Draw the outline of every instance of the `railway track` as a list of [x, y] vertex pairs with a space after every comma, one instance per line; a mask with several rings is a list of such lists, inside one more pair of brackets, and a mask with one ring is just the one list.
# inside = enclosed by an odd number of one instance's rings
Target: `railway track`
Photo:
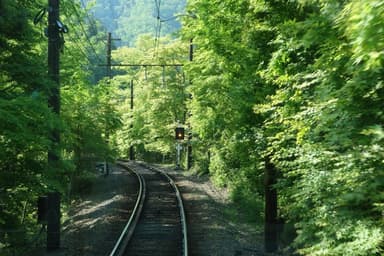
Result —
[[140, 189], [133, 212], [111, 253], [110, 256], [135, 255], [155, 255], [159, 256], [164, 255], [179, 255], [188, 256], [187, 228], [186, 221], [182, 199], [178, 189], [174, 182], [166, 173], [147, 166], [131, 162], [121, 162], [119, 166], [129, 169], [135, 173], [140, 183]]

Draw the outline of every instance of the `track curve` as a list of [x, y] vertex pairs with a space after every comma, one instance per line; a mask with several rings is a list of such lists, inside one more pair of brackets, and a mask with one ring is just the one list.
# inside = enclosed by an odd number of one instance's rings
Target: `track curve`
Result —
[[127, 168], [135, 173], [140, 181], [142, 189], [138, 196], [134, 212], [123, 231], [110, 256], [125, 255], [179, 255], [188, 256], [188, 250], [187, 227], [183, 204], [180, 193], [176, 185], [171, 178], [165, 173], [152, 167], [147, 166], [143, 164], [138, 164], [134, 162], [121, 162], [120, 166]]

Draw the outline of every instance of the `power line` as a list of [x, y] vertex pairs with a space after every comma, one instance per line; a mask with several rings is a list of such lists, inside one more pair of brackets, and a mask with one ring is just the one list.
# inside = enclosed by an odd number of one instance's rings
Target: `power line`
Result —
[[161, 28], [162, 24], [160, 20], [158, 18], [158, 28], [156, 32], [155, 39], [155, 53], [154, 53], [156, 57], [158, 55], [158, 51], [160, 43], [161, 33]]
[[[88, 47], [84, 46], [84, 45], [82, 42], [81, 37], [76, 30], [72, 30], [75, 32], [73, 33], [68, 33], [69, 38], [72, 42], [76, 44], [77, 48], [86, 59], [90, 65], [91, 63], [89, 60], [89, 59], [93, 54], [89, 52], [89, 51]], [[68, 22], [69, 22], [72, 27], [75, 27], [74, 23], [70, 15], [67, 15], [69, 14], [65, 12], [64, 14], [66, 17]], [[77, 37], [72, 37], [71, 34], [73, 34]], [[86, 54], [84, 51], [84, 50], [87, 52]], [[98, 58], [97, 54], [96, 57], [97, 58]]]
[[196, 18], [196, 16], [195, 15], [187, 14], [180, 14], [174, 15], [170, 17], [164, 18], [161, 17], [161, 0], [155, 0], [156, 9], [157, 13], [155, 29], [155, 38], [154, 49], [155, 47], [154, 57], [157, 56], [160, 42], [161, 35], [162, 23], [165, 22], [173, 20], [183, 16], [188, 16]]
[[72, 2], [72, 9], [74, 10], [75, 14], [76, 15], [80, 25], [81, 29], [82, 30], [87, 41], [93, 52], [98, 60], [98, 61], [102, 62], [102, 61], [98, 55], [93, 44], [90, 39], [87, 33], [81, 20], [81, 17], [76, 8]]
[[160, 4], [161, 4], [160, 0], [158, 1], [159, 0], [155, 0], [155, 4], [157, 9], [157, 17], [160, 18]]
[[[77, 44], [77, 46], [81, 46], [82, 48], [87, 49], [82, 43], [81, 38], [78, 33], [78, 31], [74, 30], [73, 29], [73, 33], [69, 33], [68, 36], [71, 41]], [[66, 16], [67, 20], [72, 28], [74, 28], [76, 26], [74, 21], [72, 20], [71, 16], [69, 16], [65, 11], [64, 15]], [[70, 35], [74, 34], [77, 37], [73, 37]], [[86, 54], [84, 55], [88, 58], [89, 56]]]
[[161, 0], [155, 0], [156, 10], [157, 8], [157, 13], [155, 29], [155, 33], [154, 50], [155, 48], [154, 57], [156, 57], [158, 53], [158, 51], [159, 44], [161, 33], [161, 13]]
[[[82, 37], [79, 35], [77, 30], [73, 29], [73, 32], [68, 35], [70, 41], [74, 43], [78, 50], [80, 50], [81, 53], [89, 63], [89, 59], [93, 54], [89, 52], [88, 48], [82, 43], [84, 41], [80, 38]], [[65, 12], [64, 15], [66, 16], [67, 20], [72, 28], [75, 28], [76, 26], [74, 21], [72, 20], [72, 16]], [[73, 35], [75, 36], [70, 36]], [[86, 51], [87, 53], [84, 52]]]
[[75, 11], [75, 13], [77, 17], [82, 31], [83, 31], [85, 38], [87, 41], [91, 49], [95, 56], [98, 60], [99, 61], [101, 62], [102, 61], [100, 57], [98, 55], [93, 44], [90, 39], [86, 31], [82, 22], [81, 23], [81, 18], [79, 14], [74, 6], [72, 6]]
[[[89, 64], [92, 64], [89, 59], [89, 55], [85, 53], [84, 49], [87, 49], [80, 43], [79, 42], [77, 38], [74, 38], [70, 36], [68, 37], [70, 38], [72, 42], [74, 42], [77, 47], [76, 46], [77, 51], [78, 49], [82, 55], [86, 60]], [[66, 48], [68, 49], [67, 46]]]
[[[82, 8], [83, 8], [88, 20], [92, 27], [93, 27], [94, 31], [97, 31], [97, 27], [95, 19], [90, 17], [86, 9], [86, 5], [84, 1], [85, 0], [81, 0]], [[105, 45], [106, 45], [106, 42], [102, 41]]]

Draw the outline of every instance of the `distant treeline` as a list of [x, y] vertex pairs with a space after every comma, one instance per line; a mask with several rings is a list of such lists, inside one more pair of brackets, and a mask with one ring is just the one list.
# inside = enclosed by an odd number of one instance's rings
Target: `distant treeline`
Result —
[[[176, 16], [184, 13], [186, 2], [186, 0], [170, 0], [162, 1], [146, 0], [138, 1], [116, 0], [92, 0], [87, 2], [91, 13], [105, 26], [108, 31], [113, 33], [117, 37], [122, 38], [121, 45], [133, 45], [139, 35], [148, 33], [154, 36], [159, 34], [163, 36], [169, 34], [171, 34], [179, 30], [181, 26], [179, 20]], [[161, 29], [159, 23], [158, 16], [162, 22], [161, 23]]]

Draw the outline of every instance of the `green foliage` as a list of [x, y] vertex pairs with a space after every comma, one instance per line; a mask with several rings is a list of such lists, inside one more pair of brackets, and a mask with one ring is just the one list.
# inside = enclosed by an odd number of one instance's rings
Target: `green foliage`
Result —
[[[187, 74], [192, 84], [187, 88], [193, 97], [187, 106], [191, 114], [189, 118], [196, 141], [194, 149], [195, 169], [205, 168], [207, 161], [210, 175], [215, 184], [229, 188], [232, 199], [248, 217], [252, 221], [260, 222], [263, 217], [263, 204], [261, 199], [264, 192], [263, 185], [263, 155], [265, 147], [263, 132], [260, 128], [262, 123], [262, 116], [254, 112], [254, 104], [263, 100], [265, 96], [272, 88], [262, 80], [262, 73], [255, 70], [265, 67], [271, 56], [274, 45], [269, 43], [276, 35], [274, 29], [264, 17], [269, 9], [268, 5], [262, 6], [254, 5], [248, 1], [189, 1], [188, 12], [196, 14], [197, 18], [185, 17], [184, 22], [183, 38], [187, 39], [192, 38], [195, 45], [194, 61], [187, 65]], [[206, 156], [207, 148], [210, 154], [205, 158], [200, 156]], [[263, 44], [264, 39], [269, 44]]]
[[[42, 25], [47, 21], [45, 15], [37, 25], [33, 24], [33, 18], [46, 3], [38, 1], [2, 1], [0, 5], [0, 116], [0, 244], [1, 254], [18, 254], [27, 247], [32, 247], [31, 240], [38, 232], [38, 226], [36, 222], [36, 205], [37, 197], [49, 191], [56, 190], [61, 192], [63, 202], [68, 201], [67, 187], [73, 176], [83, 174], [84, 170], [94, 170], [93, 161], [106, 159], [112, 161], [115, 157], [114, 149], [107, 142], [106, 134], [114, 132], [120, 125], [120, 119], [114, 108], [114, 88], [108, 88], [105, 80], [95, 87], [89, 83], [95, 79], [86, 71], [93, 57], [87, 58], [79, 45], [81, 40], [85, 40], [84, 36], [74, 40], [70, 37], [66, 43], [65, 52], [61, 56], [61, 112], [60, 119], [47, 105], [48, 93], [52, 84], [47, 75], [47, 40], [42, 35]], [[51, 135], [54, 128], [61, 132], [60, 159], [57, 170], [49, 169], [47, 162], [47, 153], [52, 147]], [[63, 9], [71, 8], [78, 11], [77, 19], [82, 19], [78, 3], [63, 1]], [[63, 20], [70, 28], [74, 17], [67, 16]], [[79, 29], [78, 25], [74, 29]]]
[[[307, 33], [286, 39], [282, 42], [294, 39], [306, 45], [316, 46], [308, 56], [306, 48], [298, 49], [300, 53], [308, 61], [300, 61], [302, 67], [298, 66], [293, 70], [289, 67], [296, 63], [294, 59], [288, 59], [288, 65], [282, 69], [280, 63], [271, 63], [266, 77], [275, 74], [272, 78], [280, 88], [270, 97], [270, 102], [260, 108], [263, 113], [271, 113], [265, 124], [268, 132], [269, 150], [274, 156], [273, 161], [281, 170], [283, 177], [278, 184], [283, 195], [281, 199], [283, 214], [297, 223], [298, 234], [296, 245], [303, 254], [318, 255], [374, 255], [379, 253], [383, 242], [380, 214], [375, 205], [381, 203], [375, 202], [377, 192], [383, 189], [382, 174], [379, 163], [383, 157], [379, 154], [372, 154], [373, 147], [377, 150], [378, 145], [362, 134], [362, 130], [369, 131], [371, 126], [381, 123], [380, 108], [376, 103], [378, 94], [373, 97], [367, 95], [368, 90], [373, 92], [382, 78], [374, 74], [378, 71], [356, 63], [353, 51], [347, 44], [351, 37], [344, 41], [338, 40], [345, 33], [344, 24], [354, 27], [351, 19], [345, 20], [346, 12], [350, 10], [350, 5], [340, 6], [332, 11], [334, 15], [329, 15], [330, 10], [320, 4], [316, 19], [322, 23], [313, 23], [313, 16], [303, 22], [315, 29], [327, 30], [322, 39]], [[314, 62], [310, 55], [318, 57]], [[376, 239], [369, 239], [373, 234]]]
[[[136, 154], [145, 158], [153, 155], [146, 160], [155, 160], [150, 158], [158, 158], [166, 160], [173, 159], [175, 148], [174, 130], [177, 122], [184, 123], [186, 94], [185, 89], [186, 85], [182, 67], [164, 67], [160, 66], [150, 67], [143, 67], [127, 68], [126, 74], [114, 77], [113, 83], [121, 87], [120, 94], [120, 111], [122, 114], [124, 127], [117, 134], [116, 140], [120, 149], [121, 155], [127, 156], [131, 145], [135, 146]], [[134, 63], [149, 64], [155, 63], [162, 64], [181, 64], [186, 57], [188, 47], [183, 43], [177, 40], [172, 40], [168, 38], [162, 38], [159, 48], [153, 48], [153, 38], [146, 34], [138, 39], [136, 48], [120, 48], [113, 53], [116, 59], [124, 63], [130, 62]], [[131, 79], [133, 81], [134, 103], [133, 111], [129, 108], [131, 99], [130, 84]], [[148, 59], [148, 56], [152, 56], [157, 54], [157, 59]]]
[[[133, 42], [136, 33], [149, 32], [138, 37], [134, 47], [121, 47], [113, 52], [113, 60], [119, 63], [183, 63], [185, 67], [154, 67], [114, 68], [114, 79], [102, 79], [104, 71], [93, 64], [104, 61], [96, 57], [105, 51], [103, 27], [90, 19], [79, 1], [63, 1], [63, 20], [73, 32], [66, 35], [65, 51], [61, 56], [62, 112], [59, 120], [47, 106], [47, 93], [52, 85], [46, 75], [46, 39], [41, 37], [42, 26], [31, 26], [40, 1], [6, 1], [0, 3], [0, 148], [0, 246], [16, 245], [15, 241], [26, 238], [37, 228], [33, 219], [35, 198], [47, 190], [57, 189], [63, 192], [70, 181], [74, 190], [86, 192], [87, 187], [77, 186], [91, 180], [94, 162], [128, 156], [129, 146], [134, 146], [138, 159], [168, 161], [174, 157], [174, 129], [178, 120], [191, 130], [195, 172], [208, 173], [216, 184], [230, 189], [233, 201], [256, 220], [263, 218], [261, 202], [264, 192], [264, 162], [267, 157], [279, 171], [278, 188], [280, 216], [296, 226], [297, 237], [291, 246], [299, 253], [305, 255], [381, 255], [384, 249], [384, 173], [382, 167], [384, 161], [383, 68], [383, 50], [384, 4], [377, 0], [362, 1], [310, 0], [284, 1], [247, 0], [235, 1], [192, 0], [188, 2], [187, 15], [183, 16], [183, 37], [186, 42], [193, 38], [195, 59], [188, 63], [188, 43], [162, 36], [154, 43], [149, 16], [156, 21], [157, 11], [154, 2], [90, 1], [88, 7], [98, 15], [107, 17], [112, 29], [118, 28], [121, 38]], [[47, 166], [47, 152], [51, 146], [50, 134], [53, 128], [59, 128], [62, 134], [60, 172], [52, 173]], [[161, 15], [172, 16], [175, 9], [182, 10], [182, 1], [170, 1], [162, 4]], [[134, 110], [130, 109], [130, 80], [134, 84]], [[126, 28], [142, 21], [143, 27]], [[132, 14], [139, 9], [141, 14], [136, 20]], [[164, 22], [163, 33], [170, 32]]]
[[193, 82], [189, 89], [194, 98], [188, 106], [192, 113], [190, 120], [194, 131], [198, 136], [200, 144], [210, 148], [211, 153], [209, 171], [216, 184], [230, 187], [233, 191], [234, 199], [252, 205], [250, 200], [263, 194], [263, 161], [268, 156], [280, 172], [278, 184], [279, 206], [280, 215], [290, 223], [295, 223], [298, 235], [293, 245], [299, 253], [307, 255], [380, 255], [383, 251], [383, 169], [382, 131], [383, 121], [382, 107], [383, 95], [382, 42], [383, 4], [379, 1], [229, 1], [214, 1], [197, 0], [188, 2], [188, 10], [196, 15], [197, 19], [185, 18], [183, 36], [187, 39], [192, 37], [197, 46], [194, 61], [187, 66], [188, 75]]
[[97, 83], [100, 80], [106, 75], [106, 69], [97, 65], [100, 64], [105, 64], [105, 58], [99, 56], [105, 56], [107, 33], [105, 27], [103, 27], [99, 21], [95, 20], [91, 13], [87, 13], [88, 9], [84, 9], [82, 3], [85, 1], [69, 1], [61, 1], [61, 17], [63, 24], [68, 25], [69, 33], [64, 34], [65, 44], [61, 57], [61, 77], [64, 79], [69, 79], [73, 81], [73, 73], [78, 77], [82, 75], [82, 79], [88, 80], [93, 84]]
[[[49, 84], [40, 64], [45, 59], [38, 45], [39, 33], [31, 25], [30, 17], [34, 14], [33, 4], [20, 1], [2, 1], [0, 8], [1, 15], [0, 24], [0, 149], [0, 247], [17, 246], [21, 247], [20, 242], [28, 238], [28, 234], [35, 231], [36, 225], [33, 219], [34, 205], [37, 195], [49, 187], [53, 187], [47, 183], [48, 178], [47, 171], [47, 152], [50, 147], [49, 134], [53, 127], [59, 125], [59, 121], [48, 108], [45, 94], [48, 88]], [[26, 8], [20, 8], [20, 4]]]
[[[90, 7], [90, 12], [94, 14], [95, 17], [100, 20], [105, 27], [117, 37], [122, 39], [121, 45], [134, 45], [140, 35], [145, 34], [151, 34], [152, 38], [152, 43], [155, 36], [166, 36], [177, 32], [180, 28], [180, 24], [177, 15], [183, 15], [186, 2], [185, 0], [173, 0], [161, 1], [145, 0], [137, 1], [115, 0], [90, 0], [85, 1]], [[161, 26], [159, 23], [162, 19]]]
[[87, 172], [85, 172], [80, 174], [73, 178], [72, 183], [72, 193], [75, 197], [78, 196], [86, 195], [91, 193], [94, 186], [95, 180], [96, 182], [97, 177], [95, 173]]
[[115, 157], [112, 150], [107, 142], [109, 134], [113, 134], [116, 129], [120, 127], [120, 120], [115, 110], [111, 99], [113, 92], [106, 81], [102, 81], [99, 85], [92, 86], [88, 84], [82, 84], [80, 81], [77, 85], [67, 86], [62, 88], [63, 101], [64, 105], [62, 117], [68, 125], [68, 130], [66, 136], [65, 145], [67, 154], [72, 157], [78, 174], [85, 170], [91, 170], [95, 167], [95, 162], [105, 160], [113, 161]]
[[61, 57], [61, 93], [62, 109], [61, 117], [65, 125], [62, 142], [64, 158], [73, 164], [74, 173], [69, 174], [71, 180], [77, 176], [86, 175], [83, 171], [94, 171], [96, 161], [114, 161], [116, 154], [112, 143], [108, 143], [109, 138], [121, 125], [119, 114], [115, 110], [115, 87], [111, 86], [109, 79], [103, 79], [106, 71], [94, 64], [105, 62], [99, 56], [105, 53], [105, 36], [104, 29], [93, 19], [92, 15], [85, 13], [81, 1], [64, 1], [62, 4], [63, 22], [70, 27], [70, 33], [63, 35], [66, 37], [65, 50]]

